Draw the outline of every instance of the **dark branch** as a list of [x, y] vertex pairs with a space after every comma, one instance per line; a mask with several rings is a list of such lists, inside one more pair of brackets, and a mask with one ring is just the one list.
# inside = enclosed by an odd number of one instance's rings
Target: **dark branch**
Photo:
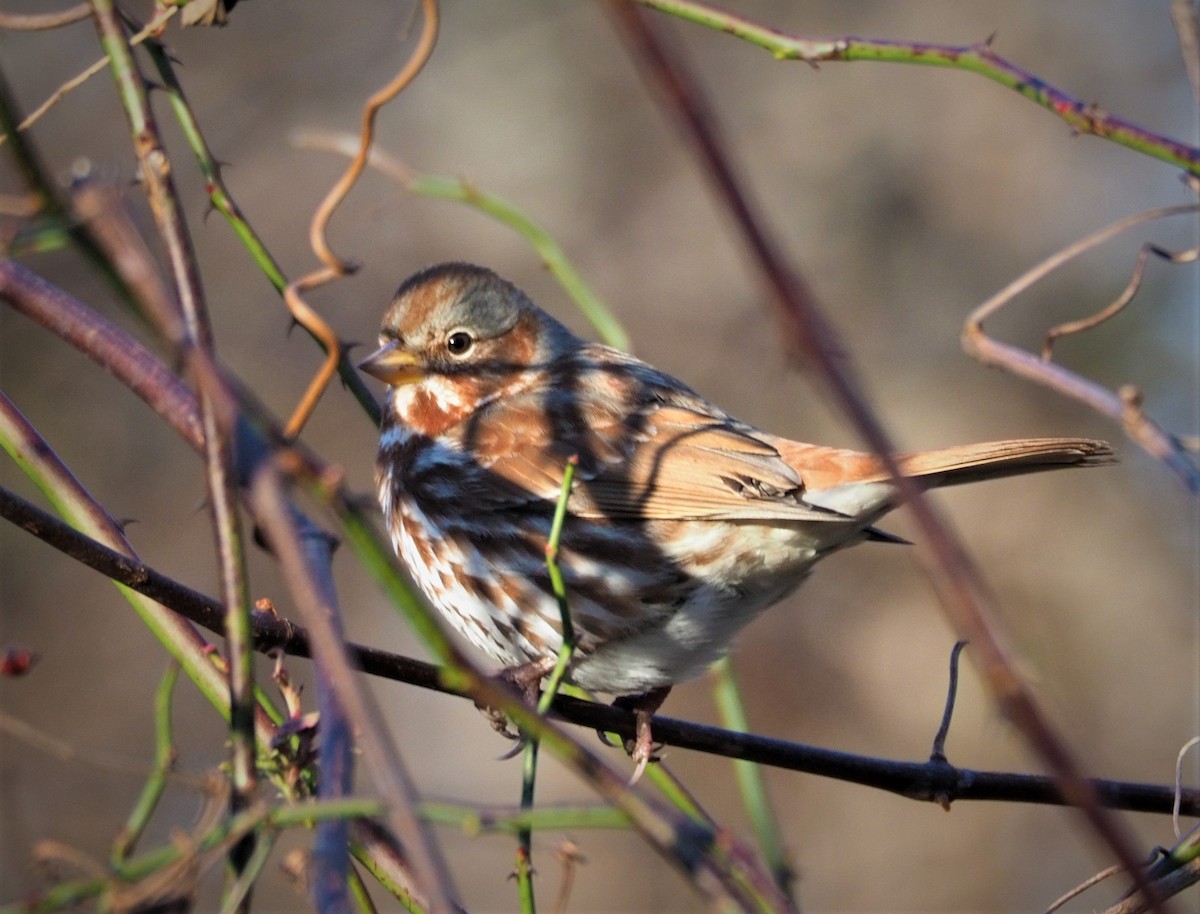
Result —
[[[925, 801], [984, 800], [1066, 805], [1054, 779], [1042, 776], [960, 769], [943, 761], [901, 762], [877, 759], [657, 716], [653, 720], [655, 739], [668, 745], [846, 781]], [[95, 570], [150, 597], [218, 635], [222, 633], [224, 611], [216, 600], [192, 589], [85, 536], [6, 489], [0, 488], [0, 516]], [[450, 694], [461, 694], [445, 686], [438, 666], [358, 644], [347, 643], [353, 665], [368, 674]], [[1172, 786], [1094, 779], [1090, 784], [1105, 807], [1124, 810], [1170, 814], [1176, 794]], [[633, 736], [634, 715], [618, 708], [561, 696], [553, 704], [552, 716], [576, 725]], [[255, 649], [264, 651], [277, 647], [294, 656], [311, 657], [307, 634], [303, 629], [268, 613], [255, 613], [253, 620]], [[1180, 811], [1187, 815], [1200, 815], [1200, 788], [1181, 791]]]

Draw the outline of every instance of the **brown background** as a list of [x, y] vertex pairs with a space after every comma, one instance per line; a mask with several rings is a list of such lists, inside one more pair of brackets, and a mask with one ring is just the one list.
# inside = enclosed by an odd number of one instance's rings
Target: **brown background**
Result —
[[[829, 310], [895, 437], [908, 448], [1035, 433], [1111, 437], [1123, 460], [1116, 468], [1002, 482], [940, 496], [998, 597], [1024, 669], [1090, 770], [1103, 776], [1169, 782], [1178, 747], [1197, 731], [1197, 511], [1173, 479], [1085, 409], [969, 360], [957, 344], [964, 314], [1027, 267], [1077, 237], [1142, 207], [1187, 201], [1173, 169], [1091, 137], [1072, 137], [1060, 120], [969, 73], [868, 63], [803, 66], [697, 27], [668, 23], [702, 77], [762, 212]], [[652, 103], [601, 8], [587, 3], [447, 2], [440, 45], [425, 73], [381, 118], [381, 145], [421, 170], [467, 178], [513, 202], [551, 231], [632, 334], [638, 354], [681, 376], [743, 419], [795, 438], [855, 445], [845, 424], [786, 363], [756, 274], [688, 152]], [[75, 758], [54, 758], [6, 735], [0, 737], [0, 897], [10, 899], [36, 884], [27, 856], [38, 838], [57, 838], [103, 859], [152, 758], [151, 697], [165, 657], [111, 586], [6, 524], [0, 526], [0, 642], [31, 645], [42, 657], [31, 677], [0, 682], [0, 709], [73, 747]], [[410, 4], [243, 2], [228, 29], [169, 33], [186, 88], [235, 197], [291, 276], [308, 268], [307, 220], [344, 162], [292, 145], [300, 128], [354, 130], [360, 105], [405, 59]], [[952, 634], [906, 548], [868, 546], [827, 562], [801, 592], [750, 627], [735, 654], [754, 728], [763, 734], [883, 757], [923, 760], [940, 713]], [[807, 911], [1034, 911], [1107, 862], [1072, 813], [1023, 805], [957, 804], [952, 812], [791, 772], [767, 774]], [[785, 31], [968, 44], [997, 33], [995, 49], [1052, 83], [1151, 128], [1194, 143], [1197, 118], [1164, 2], [915, 3], [740, 3], [740, 12]], [[0, 308], [0, 384], [113, 515], [137, 520], [129, 534], [147, 562], [208, 593], [216, 590], [200, 463], [130, 395], [65, 345]], [[413, 269], [444, 258], [484, 262], [516, 281], [549, 310], [583, 327], [527, 245], [507, 229], [457, 204], [417, 199], [371, 174], [333, 220], [332, 243], [364, 269], [312, 298], [345, 338], [370, 343], [391, 290]], [[221, 358], [282, 415], [289, 411], [319, 359], [217, 215], [205, 216], [203, 187], [164, 105], [159, 108], [195, 236]], [[1153, 265], [1146, 290], [1127, 315], [1060, 348], [1065, 361], [1109, 384], [1142, 384], [1151, 410], [1175, 431], [1197, 433], [1196, 269]], [[420, 788], [430, 797], [514, 804], [520, 770], [468, 703], [383, 683], [375, 688]], [[574, 833], [586, 857], [570, 910], [695, 910], [698, 898], [642, 844], [627, 833]], [[1142, 239], [1194, 245], [1195, 225], [1181, 221], [1114, 242], [1033, 291], [992, 329], [1031, 345], [1048, 323], [1089, 313], [1117, 295]], [[122, 186], [134, 176], [128, 138], [111, 83], [102, 75], [69, 96], [33, 132], [53, 172], [65, 178], [78, 158]], [[26, 111], [98, 55], [88, 23], [44, 35], [0, 34], [0, 61]], [[952, 762], [978, 768], [1033, 770], [1021, 740], [993, 709], [968, 661], [948, 749]], [[516, 909], [509, 839], [472, 839], [441, 831], [468, 906], [477, 911]], [[348, 395], [331, 389], [304, 438], [368, 491], [375, 433]], [[336, 565], [351, 635], [398, 651], [421, 652], [375, 588], [344, 553]], [[198, 772], [221, 762], [222, 734], [211, 711], [185, 682], [176, 696], [181, 770]], [[716, 815], [748, 837], [727, 763], [671, 750], [667, 759]], [[129, 322], [71, 252], [27, 258], [28, 265], [120, 321]], [[149, 841], [193, 820], [198, 799], [183, 788], [170, 792]], [[705, 682], [678, 689], [665, 713], [715, 723]], [[550, 761], [538, 789], [544, 802], [588, 796]], [[534, 838], [545, 906], [558, 879], [552, 833]], [[304, 905], [272, 872], [255, 902], [263, 913]], [[255, 555], [253, 591], [289, 607], [268, 560]], [[1132, 817], [1144, 846], [1173, 842], [1166, 817]], [[0, 484], [31, 494], [16, 468], [0, 461]], [[93, 759], [133, 768], [133, 775], [90, 764]], [[126, 195], [148, 228], [140, 196]]]

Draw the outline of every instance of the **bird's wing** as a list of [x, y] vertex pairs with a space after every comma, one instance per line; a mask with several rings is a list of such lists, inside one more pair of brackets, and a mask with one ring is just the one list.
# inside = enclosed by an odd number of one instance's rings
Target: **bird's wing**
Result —
[[[508, 505], [519, 508], [519, 493], [542, 502], [558, 500], [567, 461], [577, 455], [579, 462], [568, 508], [575, 517], [618, 520], [650, 520], [715, 519], [756, 521], [846, 521], [848, 515], [834, 505], [809, 503], [801, 475], [780, 457], [778, 450], [754, 429], [726, 416], [686, 389], [667, 398], [655, 396], [614, 401], [612, 397], [529, 392], [495, 404], [463, 432], [463, 442], [477, 458], [497, 488], [509, 491]], [[557, 397], [558, 405], [548, 406], [550, 396]], [[627, 405], [619, 411], [613, 402]]]

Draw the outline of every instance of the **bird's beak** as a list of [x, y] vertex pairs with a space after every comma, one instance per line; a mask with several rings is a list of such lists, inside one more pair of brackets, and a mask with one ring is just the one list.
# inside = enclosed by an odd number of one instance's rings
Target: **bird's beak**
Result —
[[411, 354], [401, 349], [398, 343], [393, 341], [384, 345], [358, 364], [358, 368], [392, 386], [400, 386], [420, 380], [425, 374], [417, 358]]

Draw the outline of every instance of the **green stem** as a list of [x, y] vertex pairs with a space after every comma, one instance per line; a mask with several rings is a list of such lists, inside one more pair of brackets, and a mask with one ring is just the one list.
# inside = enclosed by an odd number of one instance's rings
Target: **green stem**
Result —
[[616, 348], [627, 350], [630, 346], [630, 338], [617, 319], [593, 292], [549, 232], [508, 202], [463, 180], [430, 175], [415, 175], [407, 184], [409, 191], [420, 195], [462, 202], [510, 227], [528, 241], [604, 342]]
[[110, 864], [118, 873], [142, 835], [166, 787], [168, 775], [173, 768], [176, 755], [173, 740], [171, 701], [179, 673], [179, 665], [173, 660], [169, 665], [156, 692], [154, 705], [155, 715], [156, 748], [154, 766], [135, 804], [125, 825], [116, 839], [110, 858]]
[[[550, 675], [537, 706], [537, 713], [542, 716], [547, 713], [562, 682], [574, 651], [576, 641], [564, 583], [557, 557], [578, 457], [573, 455], [567, 462], [546, 548], [546, 563], [553, 593], [558, 604], [562, 634], [562, 639], [556, 664]], [[518, 846], [516, 869], [521, 910], [527, 914], [534, 914], [536, 906], [532, 882], [532, 825], [526, 824], [517, 828]], [[533, 809], [538, 755], [538, 737], [527, 733], [524, 752], [521, 800], [520, 808], [524, 814]]]
[[[734, 759], [733, 765], [742, 800], [761, 851], [779, 888], [794, 902], [793, 889], [794, 872], [788, 860], [775, 813], [770, 802], [760, 766], [748, 760]], [[714, 664], [714, 696], [722, 726], [740, 733], [751, 733], [745, 708], [730, 660], [726, 657]]]
[[[151, 876], [180, 861], [185, 855], [198, 856], [230, 846], [244, 837], [257, 831], [278, 831], [294, 827], [310, 827], [313, 823], [330, 819], [354, 819], [379, 816], [384, 810], [380, 801], [374, 799], [348, 798], [340, 800], [272, 808], [252, 807], [220, 822], [194, 843], [178, 842], [140, 855], [124, 864], [117, 882], [128, 884]], [[102, 895], [114, 887], [114, 876], [106, 875], [60, 884], [42, 894], [0, 907], [0, 914], [42, 914], [61, 910]]]
[[254, 843], [250, 844], [250, 852], [242, 862], [240, 869], [228, 887], [220, 909], [221, 914], [232, 914], [249, 906], [250, 893], [278, 840], [278, 830], [263, 828], [256, 831]]
[[740, 17], [687, 0], [637, 0], [643, 5], [717, 31], [728, 33], [769, 51], [779, 60], [801, 60], [813, 66], [824, 62], [861, 60], [954, 68], [983, 76], [1015, 92], [1056, 115], [1078, 133], [1095, 135], [1180, 168], [1192, 175], [1200, 177], [1200, 149], [1153, 132], [1108, 114], [1094, 104], [1071, 96], [992, 52], [989, 41], [967, 46], [955, 46], [859, 38], [811, 39], [789, 35]]
[[469, 837], [484, 834], [516, 834], [523, 828], [549, 830], [592, 829], [628, 829], [631, 823], [628, 815], [622, 811], [607, 805], [569, 806], [515, 810], [511, 808], [484, 810], [475, 805], [427, 802], [421, 805], [420, 814], [424, 820], [433, 824], [456, 827]]
[[377, 909], [359, 870], [351, 864], [347, 871], [347, 883], [350, 894], [360, 914], [377, 914]]

